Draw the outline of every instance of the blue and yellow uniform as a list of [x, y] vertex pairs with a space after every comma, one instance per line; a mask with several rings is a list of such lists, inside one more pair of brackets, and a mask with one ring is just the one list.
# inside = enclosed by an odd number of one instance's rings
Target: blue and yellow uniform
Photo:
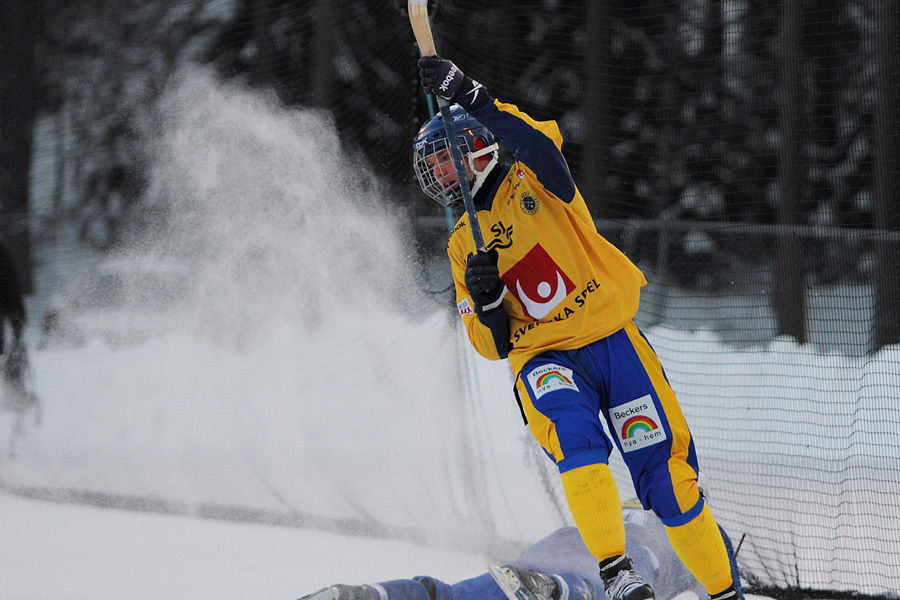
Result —
[[732, 581], [727, 556], [717, 526], [695, 485], [699, 468], [691, 434], [654, 350], [633, 322], [645, 278], [638, 268], [620, 251], [600, 235], [561, 153], [562, 139], [557, 123], [536, 121], [512, 105], [492, 99], [469, 113], [514, 153], [515, 163], [496, 166], [473, 197], [486, 248], [498, 251], [497, 265], [506, 290], [501, 310], [483, 315], [468, 293], [464, 280], [467, 258], [475, 250], [467, 215], [462, 215], [447, 243], [457, 294], [457, 304], [471, 342], [480, 354], [493, 360], [507, 356], [516, 375], [516, 392], [533, 435], [559, 467], [571, 512], [589, 550], [599, 561], [625, 552], [625, 538], [617, 491], [607, 464], [612, 445], [600, 418], [604, 420], [630, 471], [640, 502], [659, 516], [678, 555], [712, 595], [728, 588]]

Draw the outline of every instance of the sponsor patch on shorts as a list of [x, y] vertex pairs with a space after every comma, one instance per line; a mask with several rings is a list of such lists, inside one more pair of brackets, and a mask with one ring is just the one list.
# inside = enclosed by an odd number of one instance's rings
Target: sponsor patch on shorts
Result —
[[473, 314], [475, 313], [467, 297], [457, 304], [459, 314], [462, 316]]
[[610, 408], [609, 412], [612, 424], [621, 443], [623, 452], [634, 451], [658, 443], [667, 439], [666, 433], [655, 405], [650, 394], [622, 405]]
[[527, 376], [528, 382], [535, 395], [535, 399], [539, 398], [547, 393], [561, 389], [570, 389], [578, 391], [579, 389], [574, 381], [573, 373], [571, 369], [554, 364], [547, 364], [539, 367], [530, 372]]

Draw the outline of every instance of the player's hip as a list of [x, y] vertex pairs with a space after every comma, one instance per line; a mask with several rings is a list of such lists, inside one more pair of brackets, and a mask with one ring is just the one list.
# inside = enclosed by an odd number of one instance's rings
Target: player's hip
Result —
[[653, 349], [635, 325], [630, 323], [614, 334], [578, 349], [549, 351], [536, 356], [523, 365], [516, 383], [518, 400], [534, 435], [549, 454], [558, 462], [581, 452], [590, 452], [600, 457], [611, 449], [603, 427], [604, 421], [616, 444], [625, 457], [639, 462], [641, 456], [665, 454], [688, 455], [692, 438], [679, 405]]

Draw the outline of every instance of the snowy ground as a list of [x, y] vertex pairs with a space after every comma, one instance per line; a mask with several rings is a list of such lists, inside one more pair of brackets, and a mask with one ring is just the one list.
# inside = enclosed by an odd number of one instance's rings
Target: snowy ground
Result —
[[0, 597], [4, 600], [233, 600], [243, 599], [291, 600], [332, 583], [360, 583], [429, 574], [452, 581], [479, 574], [484, 563], [479, 555], [418, 546], [407, 542], [353, 537], [319, 531], [200, 519], [193, 517], [129, 512], [27, 499], [0, 493]]
[[[121, 511], [32, 500], [0, 493], [0, 596], [5, 600], [244, 600], [248, 599], [291, 600], [330, 584], [375, 582], [426, 574], [451, 582], [481, 574], [484, 560], [480, 554], [437, 549], [393, 540], [352, 537], [327, 532], [208, 520], [189, 517]], [[762, 596], [747, 596], [748, 600], [766, 600]]]

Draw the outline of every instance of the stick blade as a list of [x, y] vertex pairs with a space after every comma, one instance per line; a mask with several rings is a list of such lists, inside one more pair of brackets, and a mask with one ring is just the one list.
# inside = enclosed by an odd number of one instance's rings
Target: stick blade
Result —
[[411, 25], [418, 45], [423, 56], [435, 56], [437, 53], [428, 16], [427, 0], [410, 0], [408, 3], [408, 11]]

